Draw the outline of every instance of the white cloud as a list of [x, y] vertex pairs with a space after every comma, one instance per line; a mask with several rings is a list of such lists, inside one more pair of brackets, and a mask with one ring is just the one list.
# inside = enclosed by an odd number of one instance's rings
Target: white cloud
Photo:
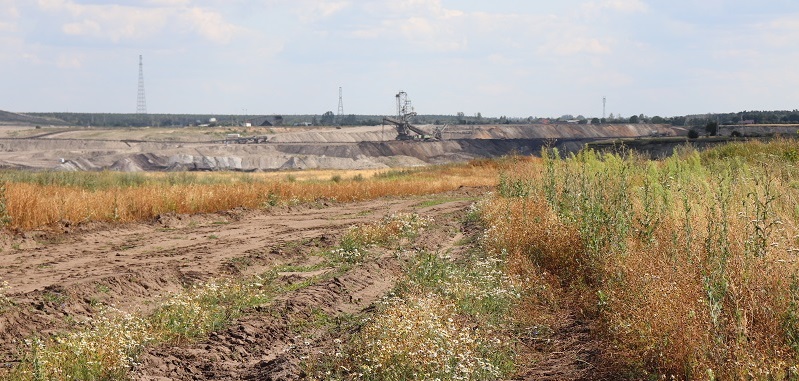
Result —
[[492, 54], [490, 54], [487, 58], [488, 61], [493, 64], [502, 65], [510, 65], [516, 63], [517, 61], [506, 56], [502, 54], [496, 53]]
[[[698, 83], [709, 89], [728, 83], [767, 92], [778, 88], [778, 95], [761, 95], [755, 91], [729, 98], [733, 105], [795, 100], [799, 82], [791, 64], [799, 54], [799, 9], [787, 0], [761, 7], [725, 0], [658, 2], [647, 0], [571, 0], [560, 2], [441, 0], [0, 0], [0, 66], [33, 84], [45, 73], [62, 78], [83, 75], [77, 90], [92, 82], [97, 88], [135, 86], [135, 54], [144, 53], [159, 70], [149, 77], [153, 97], [158, 97], [157, 72], [163, 88], [196, 87], [197, 78], [219, 77], [219, 83], [242, 84], [228, 88], [214, 87], [209, 95], [200, 90], [180, 96], [162, 90], [161, 97], [175, 104], [169, 111], [214, 107], [250, 108], [267, 107], [263, 112], [316, 111], [326, 109], [327, 95], [311, 101], [301, 95], [328, 87], [333, 90], [329, 97], [334, 109], [338, 86], [359, 87], [360, 94], [390, 93], [401, 87], [429, 97], [424, 110], [493, 114], [590, 114], [603, 94], [614, 98], [614, 112], [659, 114], [689, 112], [705, 100], [700, 97], [667, 105], [659, 103], [660, 91], [693, 93]], [[286, 96], [275, 96], [267, 102], [247, 91], [257, 82], [295, 91], [297, 102]], [[384, 100], [361, 94], [361, 100], [350, 98], [348, 107], [368, 112], [383, 110]], [[64, 97], [43, 105], [6, 102], [18, 109], [73, 107], [80, 97]], [[105, 98], [85, 101], [85, 108], [128, 110]], [[573, 89], [587, 94], [584, 109]], [[549, 88], [545, 96], [530, 88]], [[131, 72], [120, 74], [118, 67], [126, 67]], [[621, 94], [630, 95], [623, 104]]]
[[594, 0], [583, 4], [582, 7], [586, 12], [592, 14], [601, 12], [605, 10], [628, 13], [640, 13], [647, 12], [650, 8], [640, 0]]
[[348, 1], [320, 1], [313, 4], [311, 8], [311, 12], [321, 17], [326, 18], [331, 16], [343, 10], [352, 4]]
[[312, 23], [324, 19], [329, 18], [339, 13], [352, 6], [352, 1], [332, 0], [295, 0], [292, 4], [295, 13], [300, 21], [304, 23]]
[[17, 31], [18, 22], [20, 18], [20, 14], [18, 9], [14, 1], [10, 0], [0, 0], [0, 35]]
[[516, 86], [508, 83], [489, 83], [485, 84], [477, 85], [476, 89], [480, 94], [495, 97], [500, 97], [507, 96], [518, 93], [518, 90]]
[[759, 36], [763, 43], [773, 47], [789, 48], [796, 49], [799, 45], [799, 15], [793, 15], [776, 18], [769, 22], [760, 24], [755, 26], [756, 33], [761, 34]]
[[20, 14], [18, 8], [13, 0], [2, 0], [0, 3], [0, 9], [2, 9], [2, 13], [4, 16], [4, 18], [16, 19], [20, 19]]
[[560, 39], [555, 39], [541, 49], [540, 52], [545, 53], [552, 52], [560, 55], [597, 54], [606, 54], [611, 52], [611, 49], [609, 45], [595, 38], [585, 37], [567, 37]]
[[188, 6], [191, 2], [191, 0], [147, 0], [146, 2], [147, 4], [151, 4], [157, 6], [169, 6], [173, 7], [178, 6]]
[[179, 13], [177, 17], [191, 29], [201, 36], [212, 42], [219, 43], [228, 43], [236, 34], [241, 28], [226, 22], [219, 13], [206, 10], [199, 8], [191, 8]]
[[78, 36], [110, 41], [116, 43], [123, 41], [143, 41], [157, 37], [174, 30], [175, 27], [179, 28], [178, 33], [192, 33], [214, 43], [227, 43], [242, 29], [226, 21], [221, 13], [198, 7], [187, 7], [188, 1], [170, 0], [161, 0], [147, 2], [159, 6], [142, 7], [108, 4], [79, 4], [69, 0], [39, 0], [38, 5], [41, 10], [55, 14], [61, 20], [63, 33], [72, 36]]
[[[462, 52], [483, 50], [488, 54], [500, 52], [518, 60], [520, 56], [529, 56], [536, 53], [566, 55], [593, 54], [606, 54], [612, 51], [611, 39], [595, 32], [587, 23], [579, 21], [579, 15], [554, 15], [530, 13], [507, 13], [484, 11], [468, 11], [445, 7], [440, 0], [402, 0], [398, 1], [374, 1], [359, 6], [366, 12], [365, 19], [378, 21], [374, 22], [365, 21], [346, 34], [352, 38], [376, 40], [391, 40], [399, 37], [412, 46], [435, 52]], [[608, 0], [601, 2], [593, 2], [594, 6], [610, 9], [636, 11], [646, 6], [636, 0]]]
[[469, 42], [463, 27], [465, 21], [464, 12], [444, 8], [438, 0], [402, 0], [400, 1], [384, 1], [359, 4], [359, 10], [365, 12], [367, 18], [377, 20], [376, 22], [364, 22], [346, 33], [349, 37], [360, 39], [377, 39], [392, 40], [398, 37], [415, 47], [429, 51], [448, 52], [466, 49]]
[[434, 19], [422, 17], [411, 17], [407, 19], [392, 20], [387, 22], [385, 26], [385, 31], [399, 31], [404, 37], [408, 41], [415, 45], [428, 50], [441, 51], [455, 51], [464, 49], [468, 46], [468, 41], [465, 36], [459, 33], [452, 26]]
[[56, 63], [57, 67], [64, 69], [79, 69], [83, 66], [83, 62], [82, 58], [76, 55], [62, 55], [58, 57], [58, 58]]

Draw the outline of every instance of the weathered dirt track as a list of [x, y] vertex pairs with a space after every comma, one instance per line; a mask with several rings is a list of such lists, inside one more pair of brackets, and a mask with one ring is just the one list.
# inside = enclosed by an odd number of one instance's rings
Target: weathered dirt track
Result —
[[[434, 219], [434, 225], [412, 245], [417, 248], [444, 252], [463, 249], [455, 245], [462, 237], [459, 216], [485, 189], [462, 189], [448, 194], [411, 198], [396, 198], [357, 203], [276, 208], [271, 210], [237, 210], [218, 214], [197, 216], [165, 215], [150, 223], [110, 226], [61, 227], [69, 233], [33, 232], [15, 237], [6, 237], [0, 260], [2, 279], [10, 282], [9, 296], [16, 305], [0, 313], [0, 362], [11, 367], [18, 359], [22, 339], [65, 330], [97, 314], [97, 303], [113, 305], [125, 311], [146, 313], [167, 293], [180, 290], [187, 285], [227, 276], [240, 277], [261, 273], [280, 264], [309, 265], [321, 261], [315, 254], [337, 243], [339, 236], [353, 224], [377, 221], [392, 213], [412, 212]], [[394, 253], [386, 253], [335, 276], [278, 296], [275, 300], [250, 312], [225, 329], [196, 344], [150, 348], [143, 356], [134, 377], [141, 380], [163, 379], [192, 380], [262, 380], [302, 377], [300, 359], [332, 344], [333, 333], [302, 324], [320, 313], [339, 319], [361, 313], [392, 288], [401, 269], [401, 259]], [[296, 283], [328, 271], [323, 269], [313, 273], [284, 273], [279, 281], [289, 284]]]

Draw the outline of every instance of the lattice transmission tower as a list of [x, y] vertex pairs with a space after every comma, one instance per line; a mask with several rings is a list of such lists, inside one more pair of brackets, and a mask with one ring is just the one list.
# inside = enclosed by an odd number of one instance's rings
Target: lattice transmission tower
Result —
[[339, 99], [337, 117], [338, 115], [339, 119], [343, 117], [344, 112], [343, 103], [343, 94], [342, 87], [339, 87]]
[[139, 74], [138, 85], [137, 108], [137, 114], [146, 114], [147, 112], [146, 103], [144, 82], [143, 67], [143, 63], [142, 54], [139, 57]]

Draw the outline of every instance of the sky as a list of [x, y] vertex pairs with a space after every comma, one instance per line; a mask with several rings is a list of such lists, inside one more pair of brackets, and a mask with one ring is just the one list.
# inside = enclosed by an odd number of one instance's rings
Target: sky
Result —
[[142, 55], [148, 113], [257, 114], [319, 114], [338, 110], [340, 86], [345, 114], [389, 115], [395, 112], [395, 93], [406, 90], [418, 113], [522, 117], [556, 117], [567, 114], [601, 118], [606, 97], [606, 114], [664, 116], [752, 110], [792, 110], [799, 107], [799, 1], [793, 0], [491, 0], [0, 0], [0, 111], [136, 113], [140, 55]]

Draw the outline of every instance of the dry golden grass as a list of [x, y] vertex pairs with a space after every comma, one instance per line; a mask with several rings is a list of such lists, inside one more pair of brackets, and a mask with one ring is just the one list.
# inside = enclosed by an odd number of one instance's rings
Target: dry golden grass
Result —
[[[244, 175], [240, 174], [196, 174], [173, 185], [169, 185], [169, 181], [175, 182], [173, 174], [157, 174], [137, 175], [136, 185], [128, 186], [106, 185], [115, 179], [92, 182], [104, 184], [98, 187], [39, 184], [22, 180], [6, 180], [5, 204], [11, 228], [27, 230], [69, 221], [73, 223], [93, 221], [124, 222], [147, 220], [166, 212], [187, 213], [209, 213], [241, 207], [254, 208], [290, 203], [301, 203], [322, 200], [345, 202], [374, 199], [380, 197], [432, 194], [456, 189], [460, 187], [489, 186], [496, 183], [497, 164], [489, 161], [476, 161], [468, 164], [406, 170], [353, 172], [316, 171], [305, 173], [289, 173]], [[106, 174], [111, 177], [125, 175]], [[83, 174], [69, 174], [78, 177]]]
[[[490, 250], [509, 253], [509, 268], [518, 274], [535, 268], [537, 274], [526, 275], [545, 286], [561, 286], [567, 292], [541, 292], [523, 297], [525, 304], [544, 306], [567, 294], [578, 300], [561, 300], [560, 304], [574, 303], [596, 329], [597, 338], [604, 343], [603, 360], [635, 378], [714, 379], [778, 379], [799, 377], [796, 366], [799, 357], [799, 265], [796, 254], [799, 244], [797, 222], [799, 188], [793, 179], [797, 173], [791, 155], [767, 155], [769, 146], [755, 145], [752, 156], [746, 156], [746, 146], [700, 155], [690, 150], [662, 162], [652, 162], [631, 156], [626, 158], [585, 153], [566, 160], [552, 159], [522, 164], [502, 176], [497, 195], [481, 207], [482, 217], [488, 226], [485, 242]], [[779, 141], [775, 151], [794, 152], [799, 145]], [[529, 323], [545, 322], [550, 317], [540, 314], [529, 319]]]

